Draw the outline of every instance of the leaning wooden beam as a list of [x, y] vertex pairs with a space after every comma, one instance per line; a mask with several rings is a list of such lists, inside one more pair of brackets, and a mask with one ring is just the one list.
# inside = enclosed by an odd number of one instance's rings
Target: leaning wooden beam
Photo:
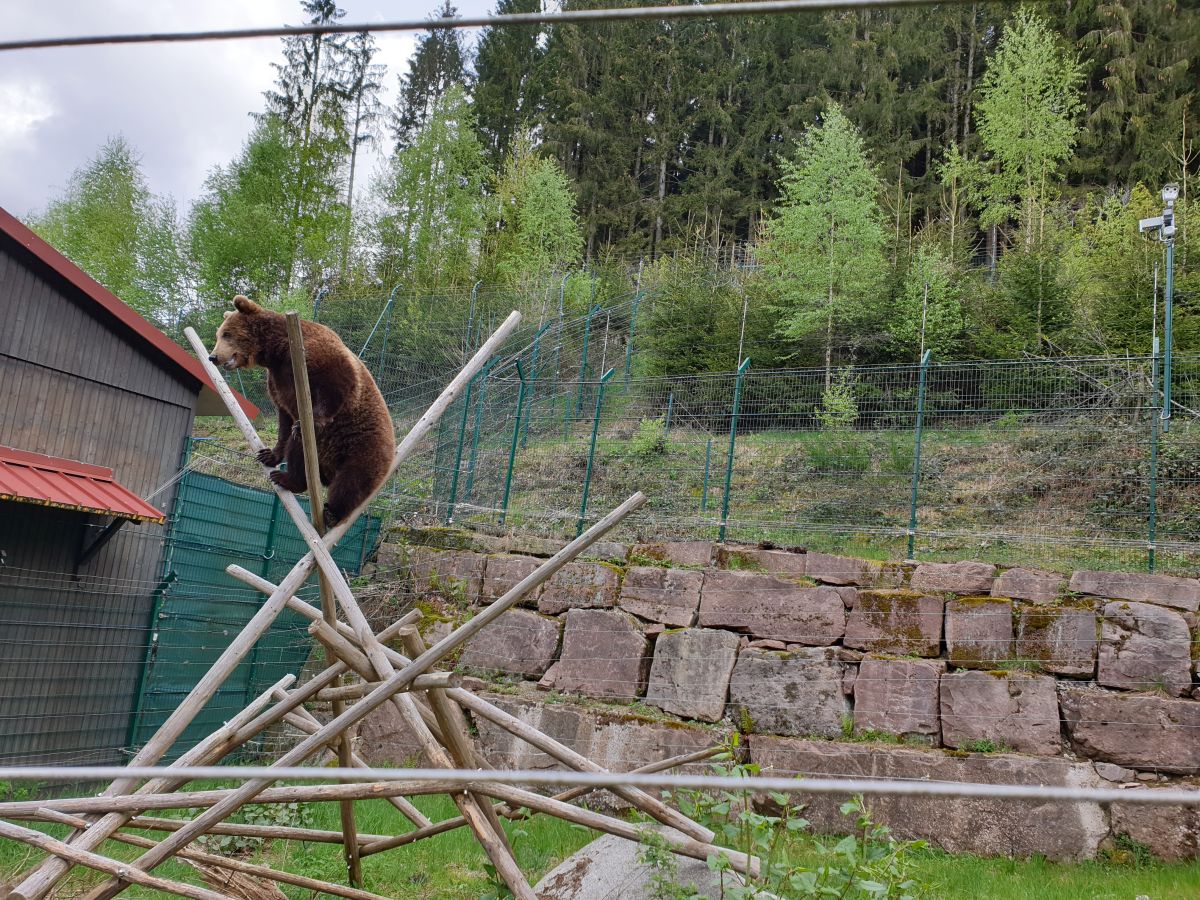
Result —
[[[131, 765], [152, 765], [157, 762], [224, 682], [278, 615], [287, 601], [304, 582], [316, 564], [317, 553], [315, 546], [293, 569], [236, 638], [153, 737], [131, 761]], [[518, 326], [522, 317], [514, 311], [481, 347], [397, 446], [389, 476], [409, 457], [449, 407]], [[41, 900], [69, 870], [69, 865], [58, 859], [49, 859], [27, 874], [11, 893], [14, 900]], [[257, 435], [230, 389], [208, 358], [208, 352], [193, 329], [187, 328], [184, 333], [218, 393], [243, 432], [257, 441]], [[96, 823], [74, 839], [75, 845], [89, 849], [98, 845], [122, 824], [118, 819]], [[372, 497], [366, 500], [322, 539], [323, 549], [334, 546], [367, 507]], [[115, 795], [127, 792], [133, 783], [122, 779], [109, 787], [108, 793]]]
[[[472, 789], [504, 801], [513, 806], [522, 806], [580, 825], [640, 843], [642, 832], [648, 830], [645, 825], [636, 825], [512, 786], [488, 782], [475, 784]], [[746, 854], [688, 838], [666, 829], [652, 829], [662, 836], [669, 848], [675, 853], [703, 861], [718, 855], [726, 856], [735, 870], [757, 875], [759, 871], [759, 860]]]
[[[177, 853], [177, 857], [253, 876], [354, 900], [389, 900], [386, 897], [353, 887], [348, 887], [275, 869], [269, 866], [256, 864], [185, 847]], [[111, 840], [142, 848], [154, 847], [155, 841], [141, 836], [118, 832], [112, 836]], [[79, 828], [87, 827], [86, 820], [70, 815], [47, 810], [44, 819]]]
[[[78, 848], [38, 831], [0, 821], [0, 837], [31, 845], [62, 861], [69, 871], [71, 864], [82, 865], [102, 872], [123, 877], [137, 884], [170, 894], [200, 900], [235, 900], [228, 895], [207, 889], [155, 876], [139, 871], [130, 871], [127, 864], [109, 858], [102, 855]], [[17, 896], [10, 892], [9, 896]]]
[[[301, 431], [311, 523], [316, 534], [323, 537], [325, 531], [317, 443], [306, 356], [299, 313], [289, 311], [285, 317], [288, 337], [297, 415]], [[363, 881], [359, 853], [353, 801], [343, 801], [340, 805], [340, 816], [342, 828], [346, 836], [343, 846], [349, 881], [355, 887], [362, 887]], [[318, 571], [322, 613], [326, 622], [331, 624], [337, 621], [335, 595], [323, 571]], [[340, 734], [336, 749], [339, 765], [344, 768], [352, 767], [352, 731], [347, 731]], [[332, 712], [335, 717], [344, 711], [344, 703], [339, 699], [332, 701]], [[327, 664], [337, 661], [331, 656], [327, 656]]]
[[[318, 702], [328, 702], [334, 700], [357, 700], [379, 686], [383, 682], [360, 682], [319, 691], [313, 699]], [[458, 672], [434, 672], [427, 675], [419, 676], [411, 686], [412, 690], [429, 690], [461, 687], [463, 676]]]
[[[207, 833], [212, 834], [259, 838], [265, 840], [286, 840], [319, 843], [341, 843], [343, 836], [340, 831], [325, 830], [284, 826], [250, 825], [239, 823], [221, 823], [211, 828]], [[185, 826], [189, 820], [185, 819], [169, 819], [153, 817], [138, 816], [130, 820], [128, 827], [150, 830], [174, 832]], [[360, 839], [365, 843], [369, 840], [375, 840], [377, 836], [366, 834], [360, 834]]]
[[[463, 827], [466, 823], [462, 817], [454, 817], [408, 832], [379, 841], [364, 839], [360, 851], [364, 857]], [[631, 774], [651, 774], [711, 758], [721, 752], [723, 748], [719, 745], [656, 762], [631, 770]], [[529, 811], [521, 808], [515, 808], [506, 803], [499, 803], [493, 807], [498, 815], [511, 819], [524, 819], [529, 817]], [[554, 795], [552, 799], [564, 802], [570, 802], [595, 791], [594, 787], [577, 787]]]
[[[524, 594], [542, 584], [577, 555], [617, 526], [625, 517], [645, 503], [646, 497], [638, 492], [574, 540], [484, 611], [440, 641], [401, 671], [393, 670], [352, 596], [344, 610], [356, 632], [364, 634], [363, 643], [371, 645], [371, 660], [381, 678], [391, 673], [381, 686], [281, 757], [274, 765], [284, 767], [295, 765], [326, 744], [330, 735], [339, 734], [362, 719], [409, 685], [415, 678], [463, 643], [521, 599]], [[262, 792], [273, 780], [268, 776], [250, 780], [171, 837], [163, 841], [131, 864], [141, 870], [150, 870], [203, 832], [210, 825], [221, 821]], [[427, 749], [427, 757], [445, 758], [415, 711], [408, 723]], [[517, 897], [533, 898], [524, 879], [514, 881], [510, 872], [497, 864], [497, 869]], [[94, 900], [113, 896], [120, 888], [119, 882], [110, 882], [88, 896]], [[459, 809], [470, 819], [479, 809], [465, 805]], [[478, 834], [486, 829], [486, 822], [481, 821], [473, 829]], [[402, 694], [399, 701], [411, 703], [411, 697]], [[330, 577], [340, 576], [335, 567]], [[464, 795], [451, 792], [454, 798]]]

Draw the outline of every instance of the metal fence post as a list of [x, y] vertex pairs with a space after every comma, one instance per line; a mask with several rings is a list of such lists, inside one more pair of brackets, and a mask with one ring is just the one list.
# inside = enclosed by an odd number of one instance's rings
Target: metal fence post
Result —
[[917, 509], [920, 473], [920, 463], [925, 402], [927, 373], [931, 352], [927, 349], [921, 359], [920, 367], [914, 441], [914, 456], [910, 492], [910, 513], [907, 534], [908, 538], [907, 555], [909, 559], [914, 558], [914, 551], [917, 522]]
[[1151, 439], [1149, 473], [1147, 559], [1148, 572], [1154, 573], [1156, 562], [1157, 498], [1157, 483], [1160, 424], [1163, 420], [1162, 397], [1159, 386], [1159, 341], [1156, 336], [1153, 340], [1152, 376]]
[[707, 504], [712, 446], [712, 437], [707, 440], [703, 480], [702, 495], [700, 505], [700, 512], [705, 513]]
[[1166, 269], [1164, 293], [1164, 331], [1163, 392], [1162, 409], [1160, 414], [1163, 432], [1168, 432], [1172, 410], [1171, 405], [1173, 337], [1173, 279], [1174, 257], [1174, 239], [1169, 237], [1166, 241]]
[[483, 281], [476, 281], [471, 290], [468, 318], [464, 340], [464, 355], [470, 352], [471, 346], [471, 338], [473, 327], [477, 296], [478, 289]]
[[581, 417], [586, 381], [586, 374], [591, 326], [593, 316], [601, 309], [597, 303], [591, 307], [586, 317], [581, 354], [581, 360], [579, 374], [579, 386], [574, 415], [575, 419]]
[[471, 396], [474, 383], [474, 379], [468, 382], [462, 401], [463, 405], [463, 411], [460, 419], [456, 450], [445, 522], [448, 525], [452, 523], [457, 499], [457, 490], [463, 450], [467, 420], [471, 404]]
[[482, 424], [483, 412], [486, 400], [486, 383], [495, 360], [495, 358], [485, 365], [479, 376], [479, 388], [476, 400], [471, 449], [467, 469], [467, 479], [463, 494], [465, 500], [469, 501], [472, 497], [475, 477], [479, 438]]
[[590, 489], [590, 483], [593, 469], [595, 450], [606, 383], [615, 374], [615, 369], [611, 368], [600, 379], [598, 390], [584, 484], [579, 516], [577, 522], [577, 538], [583, 531]]
[[358, 356], [361, 360], [369, 346], [372, 339], [384, 317], [389, 315], [393, 307], [396, 294], [399, 290], [400, 284], [398, 283], [393, 289], [384, 307], [358, 353]]
[[[516, 367], [520, 383], [518, 389], [514, 426], [501, 507], [500, 524], [505, 524], [508, 510], [515, 462], [515, 458], [522, 430], [522, 414], [526, 391], [526, 376], [521, 361], [517, 359]], [[536, 344], [534, 354], [535, 359], [534, 363], [536, 367]]]
[[529, 421], [532, 417], [532, 411], [538, 371], [541, 338], [551, 327], [552, 323], [544, 323], [535, 336], [531, 352], [528, 388], [528, 399], [530, 407], [530, 414], [525, 417], [521, 435], [521, 448], [524, 449], [527, 445], [529, 425]]
[[727, 532], [731, 485], [734, 461], [737, 428], [744, 377], [750, 363], [750, 358], [746, 357], [740, 364], [737, 373], [731, 419], [728, 451], [719, 535], [719, 542], [724, 543]]
[[643, 294], [640, 290], [635, 294], [631, 307], [629, 331], [627, 341], [625, 364], [624, 373], [624, 378], [627, 384], [631, 377], [631, 366], [638, 311]]
[[673, 407], [673, 390], [670, 390], [668, 396], [668, 401], [665, 419], [664, 430], [664, 439], [669, 439], [669, 436], [671, 427]]

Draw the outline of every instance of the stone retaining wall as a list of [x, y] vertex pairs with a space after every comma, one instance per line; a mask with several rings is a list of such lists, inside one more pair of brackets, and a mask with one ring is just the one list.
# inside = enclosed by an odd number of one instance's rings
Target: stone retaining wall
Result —
[[[1187, 784], [1200, 773], [1200, 687], [1197, 682], [1199, 579], [1104, 572], [1051, 573], [979, 563], [880, 564], [846, 557], [693, 542], [595, 547], [598, 559], [575, 562], [466, 645], [459, 666], [503, 689], [510, 710], [613, 769], [631, 768], [713, 742], [734, 728], [746, 734], [749, 755], [766, 773], [1110, 786], [1147, 790], [1152, 783]], [[1116, 834], [1126, 834], [1169, 859], [1200, 853], [1200, 814], [1194, 811], [986, 801], [893, 799], [871, 803], [882, 820], [898, 830], [952, 850], [1086, 859]], [[379, 569], [410, 571], [416, 592], [463, 616], [507, 591], [558, 545], [466, 533], [435, 533], [445, 548], [384, 544]], [[480, 722], [480, 739], [498, 764], [535, 768], [550, 761], [520, 749], [501, 733]], [[845, 830], [834, 799], [812, 801], [805, 815], [820, 829]], [[387, 758], [386, 727], [374, 722], [375, 758]]]

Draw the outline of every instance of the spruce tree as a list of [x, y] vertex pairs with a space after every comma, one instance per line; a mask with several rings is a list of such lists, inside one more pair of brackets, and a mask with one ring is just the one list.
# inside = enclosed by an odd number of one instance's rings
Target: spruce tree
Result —
[[[407, 148], [418, 133], [430, 120], [441, 100], [453, 86], [466, 87], [467, 79], [464, 61], [465, 55], [461, 32], [457, 29], [431, 27], [418, 41], [416, 49], [410, 58], [408, 72], [400, 77], [399, 94], [392, 127], [397, 149]], [[435, 18], [454, 18], [458, 11], [449, 0], [444, 0]]]
[[[478, 44], [475, 60], [475, 80], [473, 99], [480, 135], [490, 167], [495, 171], [499, 171], [517, 135], [531, 120], [538, 107], [537, 81], [533, 78], [541, 53], [539, 46], [540, 30], [535, 26], [508, 26], [485, 29]], [[494, 13], [501, 15], [539, 12], [542, 0], [500, 0]]]

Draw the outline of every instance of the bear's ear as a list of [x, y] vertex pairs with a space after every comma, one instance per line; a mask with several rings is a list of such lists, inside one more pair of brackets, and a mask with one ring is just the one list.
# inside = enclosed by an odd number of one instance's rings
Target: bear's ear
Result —
[[234, 311], [225, 311], [223, 314], [223, 318], [226, 319], [230, 318], [234, 315]]
[[236, 295], [233, 301], [235, 307], [237, 311], [245, 315], [253, 315], [262, 311], [260, 306], [242, 295]]

